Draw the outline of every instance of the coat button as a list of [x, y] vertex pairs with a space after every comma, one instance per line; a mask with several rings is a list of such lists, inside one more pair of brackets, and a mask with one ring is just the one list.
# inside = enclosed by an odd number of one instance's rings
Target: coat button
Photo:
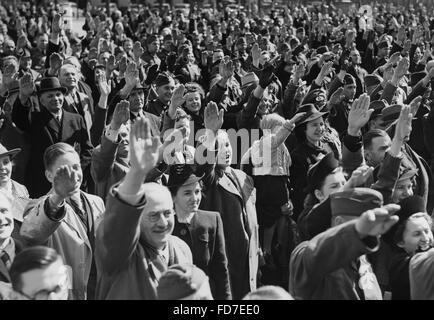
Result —
[[186, 229], [182, 229], [180, 232], [181, 235], [184, 236], [187, 234], [187, 230]]

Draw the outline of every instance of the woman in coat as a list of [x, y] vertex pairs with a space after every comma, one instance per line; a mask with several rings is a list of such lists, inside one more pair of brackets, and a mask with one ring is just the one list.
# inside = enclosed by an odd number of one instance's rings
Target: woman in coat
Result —
[[202, 197], [202, 188], [201, 177], [197, 177], [194, 173], [191, 165], [182, 165], [170, 165], [168, 187], [171, 192], [174, 204], [175, 212], [175, 226], [172, 235], [178, 236], [188, 244], [192, 252], [193, 258], [193, 263], [200, 268], [208, 275], [213, 296], [217, 300], [226, 300], [231, 299], [231, 294], [229, 278], [228, 265], [225, 246], [225, 241], [222, 221], [218, 212], [198, 210]]
[[300, 107], [297, 113], [305, 112], [304, 118], [299, 121], [295, 130], [295, 134], [297, 139], [297, 143], [295, 148], [291, 153], [292, 165], [290, 169], [291, 185], [293, 190], [292, 197], [294, 208], [294, 219], [297, 219], [302, 210], [305, 197], [304, 190], [307, 184], [307, 173], [310, 167], [316, 163], [331, 151], [339, 161], [341, 157], [340, 145], [338, 145], [334, 139], [331, 139], [327, 131], [329, 130], [324, 119], [328, 112], [319, 112], [312, 103]]

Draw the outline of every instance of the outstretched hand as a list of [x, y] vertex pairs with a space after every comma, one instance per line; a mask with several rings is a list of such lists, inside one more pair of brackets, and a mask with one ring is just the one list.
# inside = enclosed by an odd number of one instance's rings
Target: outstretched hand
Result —
[[148, 119], [142, 117], [135, 121], [131, 128], [130, 135], [130, 162], [132, 171], [139, 174], [146, 175], [156, 164], [159, 157], [159, 149], [161, 145], [159, 137], [151, 137], [150, 124]]
[[224, 110], [222, 109], [219, 111], [216, 103], [211, 101], [212, 102], [209, 102], [205, 109], [204, 118], [205, 128], [210, 130], [214, 132], [217, 132], [222, 127], [223, 123]]
[[399, 218], [395, 213], [400, 210], [400, 206], [395, 204], [389, 204], [382, 207], [371, 210], [365, 212], [357, 219], [355, 227], [357, 232], [361, 238], [368, 236], [373, 236], [375, 237], [380, 236], [387, 232], [392, 226], [398, 222]]
[[352, 105], [348, 117], [348, 134], [356, 136], [360, 134], [360, 130], [368, 123], [371, 116], [374, 110], [369, 108], [370, 104], [370, 97], [365, 93], [355, 100]]

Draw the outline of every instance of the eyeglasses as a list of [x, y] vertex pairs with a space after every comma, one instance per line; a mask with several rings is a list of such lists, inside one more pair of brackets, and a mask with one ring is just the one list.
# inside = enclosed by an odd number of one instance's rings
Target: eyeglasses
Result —
[[160, 220], [161, 215], [163, 215], [165, 219], [169, 219], [174, 213], [174, 210], [172, 209], [168, 209], [170, 210], [158, 211], [152, 212], [148, 214], [148, 221], [152, 223], [154, 223]]

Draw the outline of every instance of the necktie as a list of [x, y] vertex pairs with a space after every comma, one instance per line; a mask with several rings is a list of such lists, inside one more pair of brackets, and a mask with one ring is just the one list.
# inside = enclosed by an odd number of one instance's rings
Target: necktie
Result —
[[8, 270], [10, 269], [12, 262], [11, 264], [11, 260], [9, 254], [5, 251], [4, 250], [0, 256], [0, 258], [5, 265]]
[[87, 221], [86, 214], [81, 208], [82, 208], [79, 198], [71, 197], [70, 197], [68, 201], [69, 205], [73, 208], [74, 211], [78, 216], [83, 223], [84, 226], [87, 231], [88, 229], [88, 225]]
[[359, 270], [360, 279], [359, 277], [359, 286], [363, 291], [365, 296], [365, 300], [382, 300], [382, 294], [375, 275], [373, 272], [371, 265], [367, 260], [366, 255], [364, 255], [359, 258], [360, 265]]

